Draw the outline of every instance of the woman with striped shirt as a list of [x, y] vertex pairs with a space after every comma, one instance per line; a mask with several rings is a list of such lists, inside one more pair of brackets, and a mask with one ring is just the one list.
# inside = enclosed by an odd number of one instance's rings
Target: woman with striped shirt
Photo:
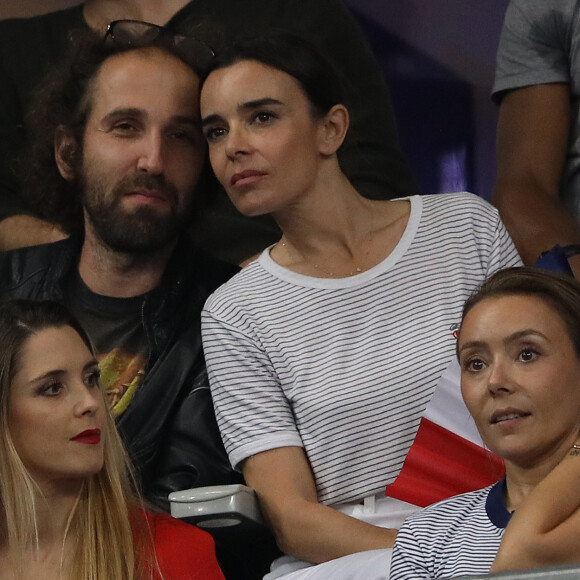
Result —
[[492, 271], [520, 263], [517, 253], [495, 210], [471, 194], [418, 196], [390, 201], [369, 200], [358, 194], [341, 169], [336, 153], [347, 136], [349, 117], [338, 80], [325, 60], [305, 43], [291, 36], [274, 36], [240, 42], [219, 56], [201, 89], [202, 124], [213, 170], [239, 211], [250, 216], [271, 213], [283, 232], [281, 239], [209, 298], [202, 316], [204, 347], [218, 421], [232, 464], [241, 469], [248, 484], [256, 490], [263, 509], [286, 556], [275, 562], [267, 578], [376, 578], [387, 578], [391, 551], [397, 530], [405, 515], [417, 508], [410, 502], [385, 496], [385, 488], [397, 478], [427, 405], [454, 356], [455, 330], [464, 300]]
[[506, 479], [487, 488], [445, 500], [409, 517], [399, 532], [392, 559], [391, 580], [444, 578], [488, 573], [501, 544], [501, 548], [491, 571], [518, 569], [566, 563], [580, 563], [578, 545], [580, 530], [578, 478], [580, 474], [580, 285], [573, 278], [529, 268], [503, 270], [491, 277], [465, 305], [458, 341], [462, 394], [483, 440], [492, 451], [505, 460]]

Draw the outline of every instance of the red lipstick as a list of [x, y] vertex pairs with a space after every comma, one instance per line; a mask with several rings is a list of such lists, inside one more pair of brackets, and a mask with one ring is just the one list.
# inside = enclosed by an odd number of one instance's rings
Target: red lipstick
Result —
[[70, 439], [73, 441], [80, 443], [94, 445], [99, 443], [101, 439], [101, 433], [100, 429], [89, 429], [91, 430], [86, 430], [80, 433], [76, 436]]

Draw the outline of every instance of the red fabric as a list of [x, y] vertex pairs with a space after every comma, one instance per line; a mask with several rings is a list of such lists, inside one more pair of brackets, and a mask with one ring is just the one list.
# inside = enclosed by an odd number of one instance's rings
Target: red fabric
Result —
[[163, 574], [163, 580], [225, 580], [217, 562], [213, 538], [207, 532], [165, 514], [152, 514], [146, 511], [145, 513], [153, 534], [156, 552], [160, 568]]
[[452, 496], [482, 488], [494, 483], [503, 477], [505, 473], [504, 461], [485, 449], [426, 419], [422, 418], [416, 438], [406, 458], [400, 474], [392, 485], [387, 486], [386, 495], [418, 506], [423, 507]]

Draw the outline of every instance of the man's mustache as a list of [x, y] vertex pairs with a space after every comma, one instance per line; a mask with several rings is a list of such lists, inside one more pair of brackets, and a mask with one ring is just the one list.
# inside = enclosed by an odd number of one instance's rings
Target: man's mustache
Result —
[[158, 192], [166, 198], [170, 205], [174, 207], [178, 206], [178, 192], [176, 187], [165, 179], [164, 175], [158, 175], [147, 173], [137, 173], [123, 179], [116, 187], [116, 193], [123, 195], [136, 189], [141, 189], [154, 190]]

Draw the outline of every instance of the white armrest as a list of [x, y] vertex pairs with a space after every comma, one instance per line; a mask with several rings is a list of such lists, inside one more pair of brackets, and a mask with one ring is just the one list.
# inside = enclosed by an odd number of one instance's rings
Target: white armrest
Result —
[[233, 526], [249, 520], [255, 524], [265, 525], [260, 510], [255, 492], [249, 487], [239, 484], [203, 487], [169, 493], [169, 498], [171, 509], [171, 515], [176, 518], [191, 519], [200, 527], [207, 528]]

